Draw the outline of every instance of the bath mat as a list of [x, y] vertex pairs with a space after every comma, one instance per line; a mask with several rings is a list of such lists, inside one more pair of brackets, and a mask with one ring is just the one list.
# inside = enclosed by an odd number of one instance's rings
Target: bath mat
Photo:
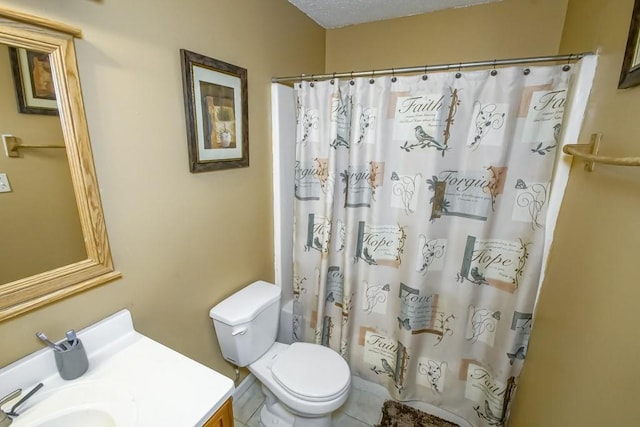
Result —
[[416, 409], [395, 401], [389, 400], [384, 402], [382, 410], [382, 421], [375, 427], [459, 427], [459, 425], [450, 422], [438, 417]]

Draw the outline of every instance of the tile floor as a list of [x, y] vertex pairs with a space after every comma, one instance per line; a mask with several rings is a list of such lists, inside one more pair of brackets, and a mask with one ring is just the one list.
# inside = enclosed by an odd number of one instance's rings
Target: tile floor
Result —
[[[345, 403], [333, 416], [334, 425], [337, 427], [370, 427], [375, 425], [380, 421], [381, 409], [385, 399], [378, 395], [370, 393], [360, 388], [352, 386], [352, 390], [348, 399]], [[259, 427], [259, 412], [265, 398], [261, 391], [259, 382], [255, 381], [245, 392], [238, 396], [234, 397], [233, 404], [233, 408], [236, 427]]]

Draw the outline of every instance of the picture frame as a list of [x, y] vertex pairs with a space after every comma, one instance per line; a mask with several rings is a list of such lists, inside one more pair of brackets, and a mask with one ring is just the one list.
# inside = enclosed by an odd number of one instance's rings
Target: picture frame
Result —
[[27, 114], [58, 115], [58, 110], [54, 83], [51, 72], [51, 65], [48, 53], [39, 52], [15, 47], [9, 47], [9, 53], [18, 109], [20, 113]]
[[628, 88], [640, 84], [640, 0], [635, 0], [631, 20], [626, 47], [623, 62], [618, 88], [621, 89]]
[[249, 166], [248, 107], [247, 84], [247, 70], [243, 68], [190, 51], [180, 49], [181, 60], [190, 172], [194, 173]]

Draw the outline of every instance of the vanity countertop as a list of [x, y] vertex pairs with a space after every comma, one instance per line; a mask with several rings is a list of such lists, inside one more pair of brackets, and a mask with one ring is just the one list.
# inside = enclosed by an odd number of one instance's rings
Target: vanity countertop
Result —
[[[121, 412], [123, 407], [129, 407], [126, 425], [143, 427], [162, 426], [200, 426], [224, 404], [234, 391], [234, 385], [231, 379], [135, 331], [129, 310], [121, 311], [79, 332], [78, 336], [86, 347], [89, 364], [89, 370], [77, 380], [64, 381], [57, 372], [52, 349], [45, 348], [0, 369], [0, 397], [18, 388], [23, 388], [23, 395], [41, 381], [45, 386], [17, 409], [19, 416], [14, 419], [13, 427], [33, 425], [35, 413], [40, 417], [39, 405], [46, 405], [48, 399], [58, 393], [67, 393], [74, 388], [88, 400], [92, 390], [99, 388], [101, 395], [114, 394], [121, 401], [116, 405]], [[2, 407], [6, 410], [12, 406], [8, 404]]]

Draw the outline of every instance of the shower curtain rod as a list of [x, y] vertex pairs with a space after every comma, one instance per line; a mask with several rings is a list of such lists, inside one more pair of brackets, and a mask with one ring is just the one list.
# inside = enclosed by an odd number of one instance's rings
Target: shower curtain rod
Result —
[[310, 80], [317, 81], [331, 78], [354, 77], [369, 77], [392, 74], [393, 75], [400, 74], [447, 70], [459, 70], [465, 68], [509, 65], [531, 63], [568, 61], [576, 61], [587, 55], [594, 54], [590, 52], [583, 52], [583, 53], [564, 55], [518, 58], [501, 59], [482, 61], [458, 63], [418, 66], [377, 70], [350, 72], [345, 72], [326, 74], [304, 74], [295, 76], [279, 77], [272, 78], [272, 83], [293, 82], [305, 80]]

